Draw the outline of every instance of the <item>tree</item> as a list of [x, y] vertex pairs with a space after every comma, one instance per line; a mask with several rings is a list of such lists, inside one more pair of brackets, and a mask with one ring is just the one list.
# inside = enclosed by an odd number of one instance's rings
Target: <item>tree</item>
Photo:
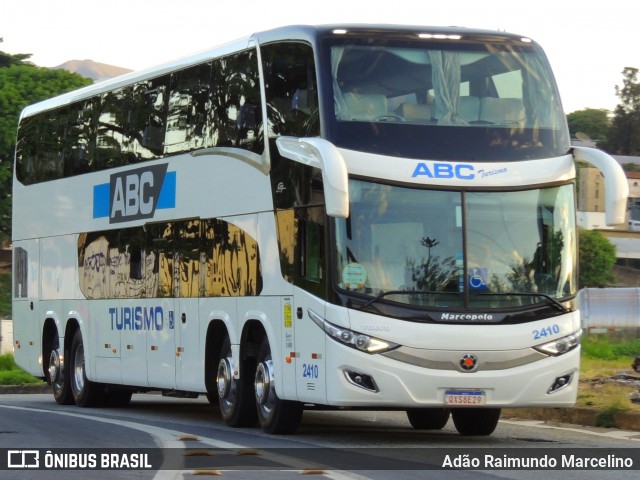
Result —
[[[11, 65], [22, 64], [24, 60], [30, 59], [31, 54], [19, 54], [13, 55], [0, 51], [0, 67], [7, 67]], [[0, 43], [3, 43], [3, 38], [0, 38]]]
[[[15, 148], [15, 142], [19, 116], [22, 109], [28, 105], [92, 83], [90, 79], [62, 70], [56, 70], [39, 67], [21, 62], [30, 55], [23, 54], [12, 56], [0, 51], [0, 239], [11, 237], [11, 210], [12, 170]], [[7, 57], [13, 60], [3, 62]]]
[[586, 108], [586, 109], [576, 111], [567, 115], [568, 124], [571, 136], [574, 138], [580, 133], [585, 134], [593, 140], [599, 143], [603, 141], [607, 138], [607, 134], [610, 127], [610, 121], [608, 117], [609, 110], [601, 109]]
[[616, 86], [616, 93], [622, 102], [616, 106], [612, 125], [607, 136], [606, 142], [601, 146], [610, 153], [622, 155], [640, 155], [640, 84], [638, 80], [638, 68], [627, 67], [622, 71], [623, 77], [623, 87]]
[[415, 261], [407, 259], [407, 266], [411, 269], [412, 275], [412, 279], [415, 283], [416, 289], [422, 291], [443, 291], [447, 289], [447, 286], [452, 286], [455, 282], [457, 270], [454, 257], [448, 257], [441, 261], [439, 256], [433, 256], [431, 250], [441, 243], [434, 238], [425, 237], [420, 240], [420, 244], [426, 248], [428, 252], [426, 259], [422, 258], [422, 263], [416, 266]]
[[615, 282], [615, 278], [612, 272], [614, 266], [616, 262], [616, 248], [600, 231], [580, 229], [579, 236], [579, 288], [592, 287], [603, 287]]

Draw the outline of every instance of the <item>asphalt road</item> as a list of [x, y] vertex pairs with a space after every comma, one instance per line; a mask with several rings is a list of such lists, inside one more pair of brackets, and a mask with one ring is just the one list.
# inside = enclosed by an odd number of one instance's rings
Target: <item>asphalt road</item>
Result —
[[[49, 394], [37, 395], [0, 395], [0, 456], [19, 450], [39, 450], [42, 462], [47, 451], [68, 459], [69, 455], [96, 455], [98, 460], [103, 453], [119, 452], [123, 448], [138, 455], [149, 454], [152, 463], [160, 461], [162, 470], [62, 470], [32, 471], [13, 469], [0, 471], [2, 480], [27, 479], [187, 479], [202, 475], [223, 476], [228, 479], [277, 479], [300, 478], [301, 473], [320, 478], [360, 480], [369, 479], [500, 479], [563, 479], [638, 479], [640, 465], [640, 433], [619, 430], [550, 425], [539, 421], [501, 420], [495, 433], [489, 437], [461, 437], [450, 422], [442, 431], [420, 431], [412, 429], [403, 412], [334, 412], [306, 411], [298, 434], [291, 436], [270, 436], [257, 429], [230, 429], [223, 424], [215, 407], [210, 406], [205, 399], [191, 400], [168, 398], [157, 395], [134, 395], [130, 408], [120, 409], [83, 409], [73, 406], [57, 406]], [[582, 449], [611, 449], [606, 453], [623, 459], [631, 451], [636, 470], [583, 470], [576, 468], [565, 470], [503, 470], [481, 466], [472, 470], [441, 469], [443, 461], [485, 461], [485, 454], [499, 461], [505, 456], [520, 458], [542, 458], [547, 454], [579, 457], [604, 450]], [[8, 459], [0, 458], [0, 466], [8, 464]]]

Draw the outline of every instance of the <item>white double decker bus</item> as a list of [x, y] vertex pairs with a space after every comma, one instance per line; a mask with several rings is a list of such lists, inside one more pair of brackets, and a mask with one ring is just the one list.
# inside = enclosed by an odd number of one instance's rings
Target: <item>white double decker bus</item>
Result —
[[487, 435], [493, 432], [503, 407], [573, 405], [577, 392], [581, 328], [576, 303], [575, 159], [595, 164], [605, 175], [608, 223], [624, 223], [627, 184], [619, 164], [602, 152], [570, 146], [566, 120], [548, 63], [540, 47], [530, 39], [504, 33], [452, 28], [369, 26], [300, 26], [271, 30], [185, 59], [81, 89], [24, 109], [19, 123], [13, 195], [14, 347], [16, 362], [32, 374], [48, 379], [57, 403], [83, 406], [126, 405], [134, 392], [157, 391], [189, 397], [206, 394], [229, 426], [261, 426], [267, 433], [295, 432], [305, 408], [376, 408], [406, 410], [410, 424], [419, 429], [441, 429], [450, 417], [461, 435]]

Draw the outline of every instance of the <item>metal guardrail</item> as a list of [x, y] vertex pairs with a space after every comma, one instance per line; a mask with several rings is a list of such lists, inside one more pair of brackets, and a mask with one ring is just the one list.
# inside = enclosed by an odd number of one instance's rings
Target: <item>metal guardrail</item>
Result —
[[613, 328], [617, 329], [630, 328], [640, 328], [640, 288], [587, 288], [579, 291], [578, 300], [581, 316], [582, 329], [605, 328]]

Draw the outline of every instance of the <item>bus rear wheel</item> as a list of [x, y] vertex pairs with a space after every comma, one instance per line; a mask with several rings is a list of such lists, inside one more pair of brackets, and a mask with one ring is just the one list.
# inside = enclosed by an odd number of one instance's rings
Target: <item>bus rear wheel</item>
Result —
[[470, 436], [485, 436], [490, 435], [494, 432], [500, 417], [501, 409], [497, 408], [462, 408], [462, 409], [452, 409], [452, 416], [454, 424], [457, 430], [461, 435]]
[[105, 401], [105, 389], [104, 385], [88, 380], [86, 374], [86, 367], [83, 341], [81, 331], [78, 329], [75, 333], [73, 339], [70, 353], [69, 376], [69, 380], [74, 400], [77, 405], [83, 407], [93, 407], [102, 406]]
[[263, 431], [272, 434], [288, 434], [295, 433], [299, 425], [303, 412], [302, 404], [296, 401], [281, 400], [276, 394], [274, 369], [268, 339], [264, 337], [258, 355], [258, 362], [255, 375], [254, 387], [258, 417]]
[[441, 430], [446, 424], [450, 416], [450, 410], [447, 408], [413, 408], [406, 411], [409, 422], [415, 429], [432, 430]]
[[64, 362], [65, 357], [59, 346], [59, 341], [57, 338], [47, 349], [49, 352], [49, 357], [47, 369], [47, 379], [51, 386], [53, 395], [56, 402], [60, 405], [70, 405], [74, 404], [74, 399], [72, 393], [68, 374]]
[[[218, 363], [216, 380], [220, 412], [225, 424], [232, 427], [251, 427], [258, 423], [252, 386], [253, 372], [248, 361], [243, 367], [241, 359], [234, 363], [232, 356], [231, 343], [228, 335], [223, 342]], [[240, 375], [239, 379], [234, 378], [233, 364], [240, 366]]]

